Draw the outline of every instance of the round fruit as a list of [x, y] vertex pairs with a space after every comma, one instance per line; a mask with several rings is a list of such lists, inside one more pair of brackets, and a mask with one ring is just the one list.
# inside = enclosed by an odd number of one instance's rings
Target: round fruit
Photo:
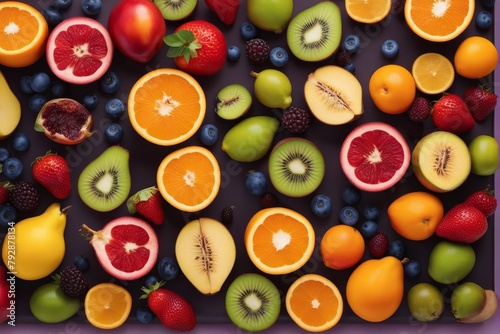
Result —
[[338, 270], [350, 268], [359, 262], [363, 256], [365, 248], [365, 243], [362, 235], [356, 228], [344, 224], [340, 224], [332, 227], [326, 231], [322, 238], [320, 245], [320, 251], [323, 262], [327, 267]]
[[380, 122], [368, 122], [357, 127], [346, 137], [341, 147], [340, 156], [341, 168], [351, 183], [357, 188], [366, 191], [376, 192], [385, 190], [395, 185], [404, 176], [410, 163], [411, 156], [409, 147], [404, 138], [398, 130], [388, 124]]
[[193, 77], [182, 71], [169, 68], [162, 68], [149, 72], [136, 81], [130, 92], [128, 102], [128, 113], [132, 127], [145, 139], [158, 145], [169, 146], [183, 142], [196, 133], [204, 120], [206, 109], [206, 101], [203, 89]]
[[369, 82], [369, 92], [372, 99], [377, 108], [383, 112], [389, 114], [399, 114], [408, 110], [414, 100], [416, 93], [416, 86], [415, 81], [412, 75], [407, 69], [400, 65], [392, 64], [388, 64], [377, 69], [371, 76]]
[[412, 66], [412, 73], [418, 90], [426, 94], [437, 94], [445, 92], [446, 90], [450, 88], [454, 81], [455, 74], [455, 70], [452, 63], [444, 56], [438, 53], [429, 52], [431, 53], [425, 53], [416, 58]]
[[461, 243], [444, 240], [437, 243], [432, 249], [429, 255], [428, 268], [428, 275], [434, 280], [439, 283], [446, 284], [453, 284], [463, 279], [471, 272], [475, 265], [476, 261], [476, 256], [475, 251], [471, 245], [467, 243]]
[[45, 46], [49, 33], [48, 25], [44, 17], [38, 10], [31, 6], [22, 2], [16, 1], [4, 1], [0, 3], [0, 17], [2, 17], [2, 21], [0, 29], [0, 64], [11, 67], [25, 67], [33, 64], [41, 58], [45, 50]]
[[77, 313], [80, 308], [80, 299], [69, 297], [63, 292], [58, 284], [52, 282], [50, 283], [46, 283], [36, 288], [32, 294], [29, 301], [30, 310], [37, 320], [46, 323], [59, 323], [68, 319]]
[[471, 79], [478, 79], [484, 77], [493, 72], [497, 65], [499, 57], [498, 52], [494, 44], [486, 38], [479, 36], [471, 36], [462, 41], [455, 52], [454, 59], [454, 64], [456, 72], [463, 77]]
[[438, 288], [431, 284], [427, 283], [418, 283], [411, 287], [407, 295], [407, 301], [409, 310], [411, 314], [416, 320], [425, 322], [437, 320], [441, 315], [444, 308], [444, 298]]
[[306, 274], [294, 281], [287, 291], [285, 302], [287, 312], [292, 319], [298, 326], [307, 331], [314, 332], [320, 332], [329, 330], [337, 324], [341, 318], [343, 313], [343, 301], [342, 296], [337, 286], [331, 281], [325, 277], [317, 274]]
[[95, 20], [87, 17], [71, 17], [58, 24], [51, 32], [47, 41], [46, 56], [49, 67], [54, 74], [60, 79], [69, 83], [82, 85], [91, 83], [97, 81], [110, 67], [113, 56], [113, 43], [107, 29], [102, 24]]
[[101, 329], [113, 329], [119, 327], [127, 320], [131, 310], [132, 304], [132, 298], [130, 293], [123, 287], [113, 283], [99, 283], [91, 288], [87, 293], [85, 297], [84, 304], [85, 314], [89, 322], [94, 326]]
[[281, 207], [275, 207], [260, 210], [252, 216], [245, 230], [244, 239], [246, 249], [249, 257], [256, 267], [265, 273], [269, 274], [278, 275], [290, 273], [302, 267], [310, 258], [314, 249], [315, 241], [315, 234], [314, 229], [308, 219], [297, 212], [293, 210]]
[[477, 175], [486, 176], [491, 175], [495, 173], [498, 167], [499, 161], [499, 147], [498, 143], [494, 137], [487, 135], [478, 135], [469, 143], [468, 148], [470, 153], [471, 159], [471, 172]]
[[392, 0], [366, 0], [362, 1], [350, 0], [345, 0], [345, 5], [346, 11], [349, 17], [354, 20], [358, 22], [372, 24], [381, 21], [388, 16], [392, 6]]
[[158, 255], [158, 239], [156, 233], [153, 229], [150, 224], [139, 218], [124, 216], [115, 219], [109, 222], [99, 231], [94, 231], [84, 224], [81, 232], [90, 237], [90, 243], [94, 248], [98, 260], [103, 269], [109, 274], [117, 279], [128, 280], [132, 280], [140, 278], [146, 275], [155, 265]]
[[427, 192], [416, 191], [405, 194], [399, 197], [390, 204], [387, 212], [391, 225], [397, 233], [406, 238], [412, 240], [423, 240], [431, 237], [434, 233], [444, 214], [444, 209], [441, 200], [436, 196]]

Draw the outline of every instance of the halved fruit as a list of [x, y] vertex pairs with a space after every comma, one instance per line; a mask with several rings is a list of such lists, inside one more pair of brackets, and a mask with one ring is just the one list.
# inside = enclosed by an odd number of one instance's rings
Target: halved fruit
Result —
[[348, 123], [360, 117], [363, 113], [362, 87], [357, 78], [349, 71], [341, 67], [333, 65], [327, 65], [319, 68], [309, 75], [304, 88], [304, 93], [307, 104], [313, 115], [320, 121], [326, 124], [333, 125], [338, 125]]
[[141, 219], [133, 217], [124, 216], [115, 219], [109, 222], [100, 230], [96, 231], [83, 224], [80, 231], [81, 235], [89, 239], [92, 246], [96, 253], [97, 259], [104, 270], [110, 275], [118, 279], [125, 280], [133, 280], [138, 279], [146, 275], [155, 266], [158, 255], [158, 239], [156, 233], [149, 223]]
[[244, 86], [240, 84], [229, 84], [221, 89], [217, 94], [216, 99], [216, 110], [217, 115], [224, 119], [231, 120], [239, 118], [246, 114], [250, 108], [252, 103], [252, 96], [248, 89]]
[[439, 53], [429, 52], [421, 55], [416, 58], [412, 65], [412, 73], [417, 89], [426, 94], [439, 94], [444, 92], [452, 86], [455, 76], [455, 70], [451, 61]]
[[63, 21], [54, 28], [48, 37], [46, 51], [46, 56], [49, 67], [54, 74], [63, 81], [74, 84], [88, 84], [96, 81], [103, 76], [110, 66], [113, 58], [113, 44], [110, 36], [106, 28], [99, 22], [93, 19], [86, 17], [71, 17]]
[[391, 9], [392, 4], [392, 0], [345, 0], [345, 5], [346, 11], [348, 15], [352, 20], [363, 23], [372, 24], [381, 21], [387, 17]]
[[84, 304], [85, 315], [90, 324], [98, 328], [105, 329], [114, 329], [122, 325], [127, 320], [131, 310], [132, 304], [132, 298], [130, 293], [123, 287], [114, 283], [100, 283], [90, 288], [85, 297]]
[[342, 169], [349, 181], [359, 189], [366, 191], [375, 192], [386, 190], [393, 186], [400, 181], [409, 167], [411, 155], [409, 147], [406, 141], [400, 132], [393, 127], [385, 123], [379, 122], [368, 122], [357, 127], [349, 133], [342, 144], [340, 154], [340, 161]]
[[247, 252], [251, 260], [256, 267], [265, 273], [270, 274], [277, 275], [290, 273], [302, 267], [310, 258], [314, 249], [315, 241], [315, 231], [308, 219], [296, 211], [287, 208], [279, 207], [273, 207], [260, 210], [252, 216], [246, 228], [244, 236], [244, 240]]

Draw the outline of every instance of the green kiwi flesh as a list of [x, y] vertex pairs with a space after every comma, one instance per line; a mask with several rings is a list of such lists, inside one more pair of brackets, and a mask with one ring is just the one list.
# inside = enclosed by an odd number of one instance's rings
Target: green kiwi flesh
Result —
[[276, 144], [269, 156], [269, 163], [268, 168], [270, 181], [279, 192], [290, 197], [304, 197], [316, 190], [323, 180], [325, 172], [325, 165], [324, 158], [320, 150], [311, 141], [301, 138], [295, 137], [291, 137], [282, 140]]
[[304, 10], [292, 18], [287, 29], [287, 42], [291, 52], [298, 58], [304, 61], [312, 62], [319, 61], [326, 59], [335, 53], [340, 44], [342, 31], [341, 13], [339, 7], [334, 3], [330, 1], [323, 1]]
[[78, 193], [83, 202], [91, 208], [100, 212], [107, 212], [115, 209], [126, 201], [130, 192], [131, 184], [131, 180], [129, 166], [129, 152], [120, 146], [116, 145], [108, 148], [86, 166], [82, 171], [78, 180]]
[[272, 326], [276, 321], [280, 313], [281, 305], [280, 293], [274, 283], [267, 278], [257, 273], [247, 273], [236, 277], [227, 289], [225, 301], [226, 311], [229, 317], [234, 324], [245, 331], [256, 332], [264, 330]]
[[188, 17], [194, 10], [197, 4], [197, 0], [154, 0], [155, 5], [159, 8], [165, 20], [172, 21], [176, 21], [184, 19]]
[[216, 100], [216, 112], [220, 117], [224, 119], [231, 120], [236, 119], [244, 115], [249, 110], [252, 103], [252, 96], [246, 87], [240, 84], [229, 84], [220, 90], [217, 95]]

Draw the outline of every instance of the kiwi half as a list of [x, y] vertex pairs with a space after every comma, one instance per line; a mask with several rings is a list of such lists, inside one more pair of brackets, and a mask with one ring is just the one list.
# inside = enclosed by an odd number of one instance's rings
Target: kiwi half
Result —
[[188, 17], [194, 10], [197, 4], [197, 0], [154, 0], [155, 5], [159, 8], [165, 20], [172, 21], [176, 21], [184, 19]]
[[252, 96], [248, 89], [244, 86], [240, 84], [229, 84], [220, 90], [217, 95], [216, 100], [216, 112], [221, 118], [229, 120], [237, 119], [247, 113], [252, 103]]
[[303, 138], [291, 137], [282, 140], [276, 144], [270, 154], [268, 168], [270, 180], [275, 188], [282, 194], [292, 197], [303, 197], [315, 191], [322, 181], [325, 173], [325, 165], [324, 158], [320, 150], [310, 141]]
[[279, 292], [274, 283], [267, 278], [259, 274], [253, 273], [248, 273], [238, 276], [230, 285], [226, 293], [225, 304], [227, 313], [232, 322], [241, 329], [251, 332], [256, 332], [264, 330], [272, 326], [276, 321], [279, 315], [281, 307], [281, 300]]
[[126, 201], [130, 192], [131, 184], [131, 180], [129, 166], [129, 151], [119, 146], [115, 145], [110, 147], [103, 152], [83, 169], [78, 180], [78, 192], [83, 202], [96, 211], [105, 212], [111, 211]]
[[287, 43], [291, 52], [298, 58], [304, 61], [314, 62], [323, 60], [333, 55], [340, 45], [342, 31], [341, 14], [339, 7], [333, 1], [323, 1], [304, 10], [293, 17], [288, 26], [287, 31]]

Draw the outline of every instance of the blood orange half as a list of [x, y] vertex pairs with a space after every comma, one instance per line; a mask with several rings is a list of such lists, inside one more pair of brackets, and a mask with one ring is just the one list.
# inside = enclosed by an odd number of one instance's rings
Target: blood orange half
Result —
[[90, 237], [90, 243], [95, 250], [98, 261], [106, 272], [117, 279], [128, 280], [134, 280], [145, 276], [154, 266], [157, 260], [158, 254], [158, 239], [156, 234], [150, 224], [139, 218], [124, 216], [115, 219], [109, 222], [99, 231], [94, 231], [84, 224], [81, 231], [82, 235]]
[[406, 141], [400, 132], [392, 126], [382, 122], [368, 122], [357, 127], [346, 137], [342, 145], [340, 153], [340, 160], [343, 171], [351, 183], [358, 188], [365, 191], [376, 192], [385, 190], [391, 187], [399, 181], [406, 172], [410, 162], [411, 155], [409, 147]]
[[111, 38], [108, 32], [104, 26], [96, 20], [86, 17], [73, 17], [65, 20], [56, 26], [50, 34], [47, 42], [46, 53], [47, 62], [52, 72], [60, 79], [73, 84], [87, 84], [97, 80], [109, 69], [113, 55], [113, 46]]

